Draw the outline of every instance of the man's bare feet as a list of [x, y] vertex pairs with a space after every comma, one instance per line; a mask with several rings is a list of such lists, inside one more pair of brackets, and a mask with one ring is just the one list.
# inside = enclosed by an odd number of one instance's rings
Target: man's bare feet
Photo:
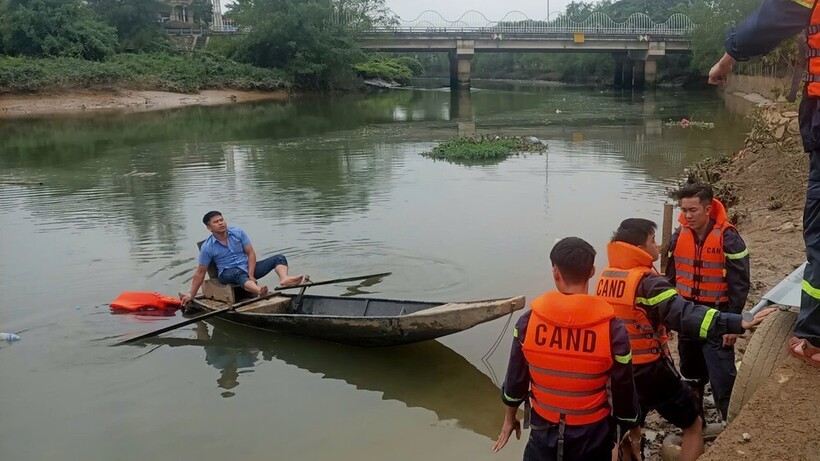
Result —
[[298, 285], [303, 283], [301, 282], [309, 283], [309, 277], [302, 275], [296, 276], [290, 276], [282, 279], [280, 285], [284, 287]]
[[268, 287], [264, 285], [260, 286], [258, 297], [259, 296], [261, 297], [267, 295], [269, 291]]

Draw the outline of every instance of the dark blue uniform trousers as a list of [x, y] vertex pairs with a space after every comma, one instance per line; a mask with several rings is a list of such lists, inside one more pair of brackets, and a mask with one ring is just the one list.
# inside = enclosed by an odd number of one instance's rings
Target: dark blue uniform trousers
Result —
[[804, 240], [806, 247], [808, 265], [805, 268], [800, 311], [798, 317], [795, 332], [796, 337], [807, 339], [812, 345], [820, 347], [820, 149], [816, 149], [809, 153], [809, 173], [806, 202], [804, 210], [803, 225]]

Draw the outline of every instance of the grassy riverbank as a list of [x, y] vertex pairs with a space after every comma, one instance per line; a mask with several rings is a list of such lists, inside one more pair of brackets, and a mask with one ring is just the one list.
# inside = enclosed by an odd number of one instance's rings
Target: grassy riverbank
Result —
[[283, 72], [273, 69], [265, 69], [236, 62], [216, 54], [205, 52], [187, 52], [183, 53], [161, 53], [117, 54], [103, 61], [93, 61], [71, 58], [25, 58], [0, 56], [0, 93], [54, 92], [69, 89], [111, 89], [153, 90], [191, 93], [206, 89], [227, 89], [269, 91], [287, 89], [290, 85]]

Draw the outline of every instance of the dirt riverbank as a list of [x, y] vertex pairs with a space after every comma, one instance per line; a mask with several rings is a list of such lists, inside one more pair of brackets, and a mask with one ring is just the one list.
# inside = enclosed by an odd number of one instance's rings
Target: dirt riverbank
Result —
[[289, 97], [287, 91], [263, 92], [253, 92], [233, 90], [206, 90], [193, 94], [187, 94], [157, 91], [107, 90], [73, 90], [66, 92], [49, 94], [41, 93], [26, 95], [13, 94], [9, 95], [0, 95], [0, 118], [40, 116], [42, 115], [95, 113], [111, 111], [146, 111], [172, 109], [177, 107], [215, 105], [267, 100], [283, 100]]
[[[750, 251], [753, 281], [747, 309], [752, 307], [767, 290], [805, 261], [805, 249], [802, 237], [802, 215], [807, 181], [808, 157], [803, 151], [799, 135], [795, 106], [774, 106], [765, 110], [755, 120], [754, 127], [745, 147], [727, 163], [720, 181], [738, 197], [734, 212], [738, 219], [738, 227]], [[820, 369], [813, 368], [799, 360], [789, 357], [748, 402], [738, 416], [712, 445], [702, 459], [709, 460], [742, 459], [773, 460], [820, 460], [820, 434], [811, 428], [820, 427], [820, 413], [816, 408], [820, 393]], [[745, 342], [737, 347], [740, 354], [745, 350]], [[744, 442], [744, 432], [752, 438]]]
[[[752, 287], [746, 308], [751, 309], [761, 296], [805, 260], [805, 251], [802, 236], [802, 212], [805, 196], [808, 162], [800, 141], [796, 108], [792, 105], [775, 105], [762, 110], [754, 119], [753, 128], [744, 148], [730, 158], [706, 160], [690, 168], [688, 173], [702, 180], [707, 177], [725, 201], [731, 202], [730, 213], [749, 249], [752, 268]], [[820, 460], [820, 435], [811, 428], [820, 427], [820, 413], [814, 407], [820, 398], [820, 370], [811, 367], [796, 359], [788, 358], [785, 362], [749, 401], [738, 416], [716, 440], [708, 446], [704, 460], [746, 459], [769, 460]], [[651, 430], [667, 434], [673, 429], [655, 417], [647, 424]], [[738, 361], [742, 358], [747, 345], [748, 334], [737, 343]], [[659, 441], [653, 445], [653, 459], [660, 459], [657, 452]], [[744, 432], [752, 437], [744, 442]]]

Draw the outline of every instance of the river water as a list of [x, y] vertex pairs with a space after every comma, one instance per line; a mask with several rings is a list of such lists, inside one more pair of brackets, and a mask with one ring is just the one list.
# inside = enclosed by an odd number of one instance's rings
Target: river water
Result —
[[[286, 253], [294, 273], [309, 273], [314, 281], [391, 270], [393, 274], [375, 285], [345, 284], [317, 287], [311, 292], [425, 300], [468, 300], [525, 294], [529, 299], [551, 288], [547, 255], [556, 237], [580, 235], [596, 247], [601, 268], [607, 238], [622, 219], [636, 215], [660, 221], [665, 192], [687, 164], [702, 157], [737, 150], [746, 127], [741, 116], [730, 113], [714, 93], [672, 90], [638, 93], [520, 83], [477, 82], [468, 95], [433, 87], [398, 90], [377, 94], [156, 112], [0, 121], [0, 331], [19, 332], [22, 341], [0, 345], [0, 451], [6, 460], [63, 460], [226, 459], [383, 460], [520, 459], [525, 441], [513, 442], [498, 455], [489, 453], [504, 414], [498, 387], [505, 371], [512, 331], [507, 317], [436, 341], [406, 347], [366, 350], [283, 336], [265, 335], [222, 324], [189, 326], [141, 346], [109, 347], [113, 342], [181, 320], [112, 315], [106, 305], [122, 291], [157, 291], [173, 295], [188, 288], [195, 263], [197, 241], [209, 235], [199, 219], [209, 209], [221, 209], [229, 223], [247, 230], [259, 255]], [[467, 165], [428, 160], [418, 155], [442, 140], [473, 133], [535, 136], [549, 143], [546, 154], [521, 155], [490, 164]], [[685, 118], [715, 122], [715, 130], [668, 127], [661, 122]]]

